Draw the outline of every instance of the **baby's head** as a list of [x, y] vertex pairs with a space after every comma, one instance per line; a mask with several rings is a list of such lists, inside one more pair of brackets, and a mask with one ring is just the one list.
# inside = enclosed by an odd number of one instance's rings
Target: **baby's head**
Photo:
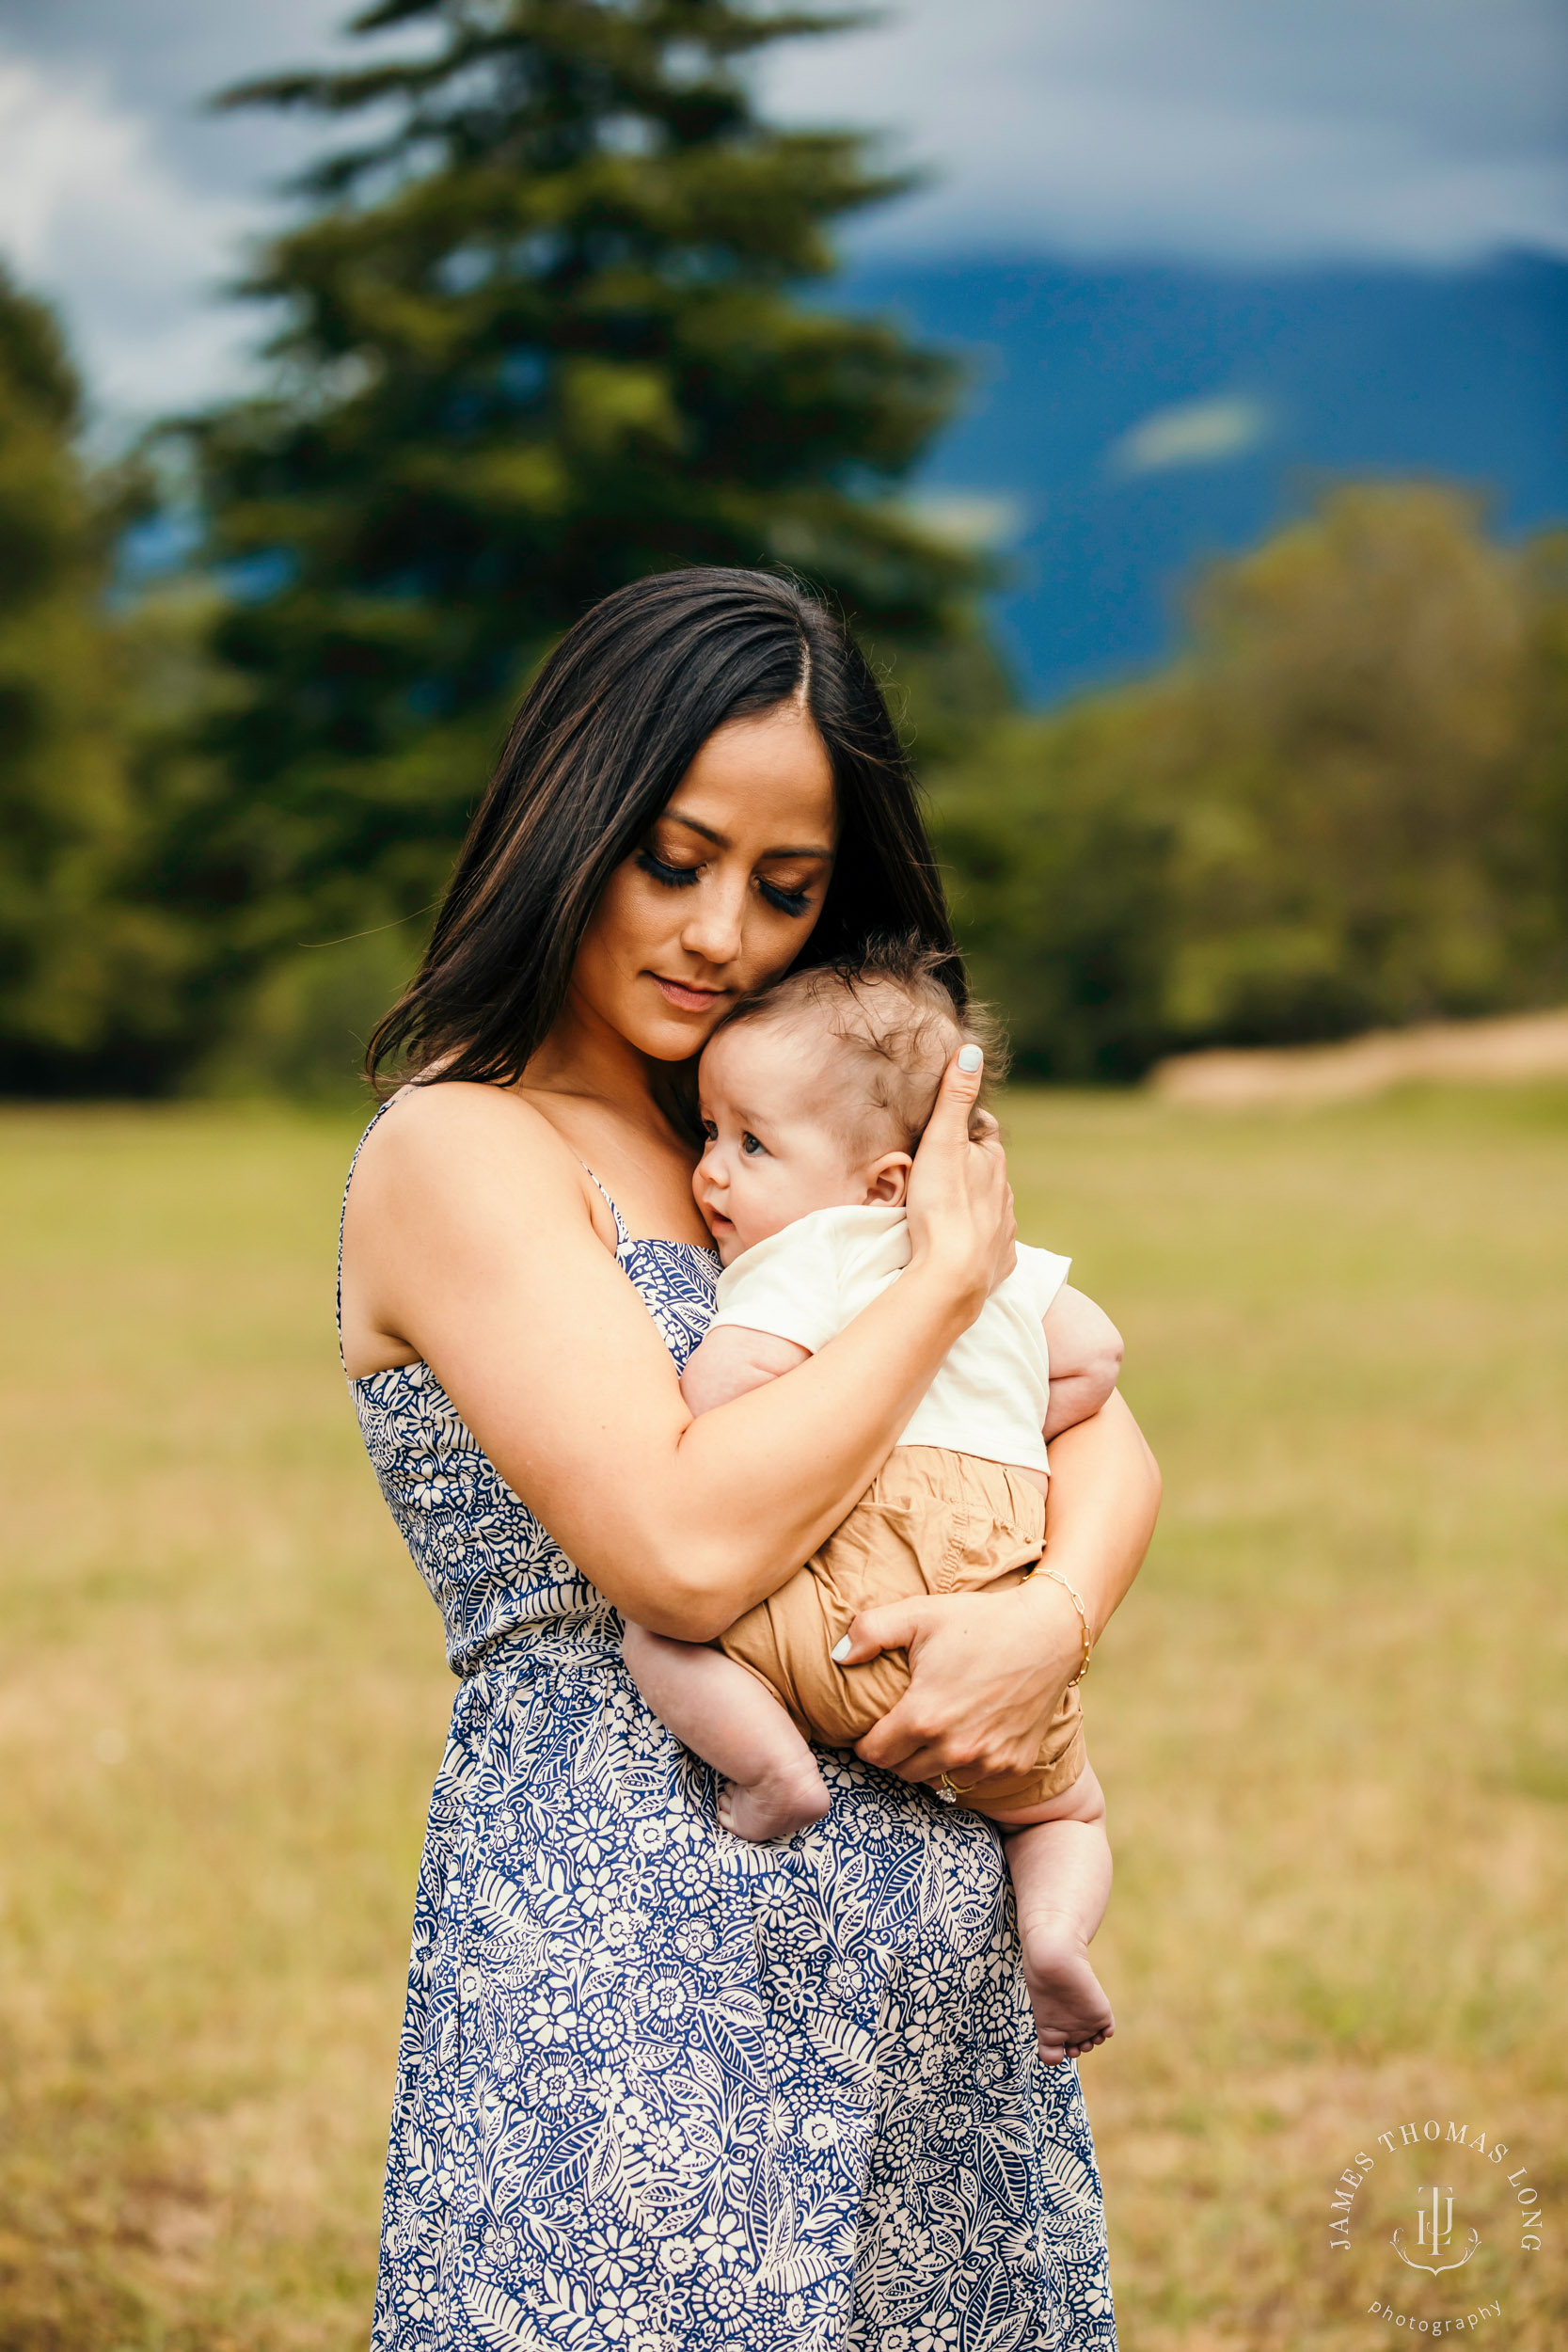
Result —
[[830, 1206], [902, 1203], [911, 1159], [951, 1056], [967, 1041], [989, 1042], [989, 1025], [977, 1036], [974, 1014], [960, 1016], [941, 978], [942, 954], [902, 946], [875, 948], [858, 961], [806, 969], [736, 1008], [704, 1050], [699, 1069], [700, 1107], [706, 1144], [693, 1180], [695, 1197], [724, 1263], [811, 1212]]

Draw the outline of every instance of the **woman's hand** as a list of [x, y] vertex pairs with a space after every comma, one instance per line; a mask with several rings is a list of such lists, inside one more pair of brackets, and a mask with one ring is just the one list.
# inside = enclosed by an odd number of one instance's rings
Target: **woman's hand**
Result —
[[996, 1121], [989, 1114], [974, 1112], [983, 1075], [980, 1048], [966, 1045], [950, 1061], [911, 1169], [906, 1201], [911, 1248], [911, 1269], [931, 1263], [972, 1295], [974, 1314], [1016, 1263], [1014, 1202]]
[[[883, 1649], [906, 1648], [912, 1677], [904, 1697], [858, 1744], [861, 1758], [911, 1781], [931, 1784], [944, 1772], [959, 1786], [991, 1774], [1027, 1772], [1035, 1763], [1044, 1732], [1083, 1660], [1083, 1627], [1072, 1598], [1054, 1577], [1038, 1576], [1005, 1592], [931, 1597], [864, 1611], [852, 1622], [842, 1663], [863, 1663]], [[1133, 1581], [1152, 1534], [1161, 1497], [1158, 1468], [1123, 1398], [1115, 1392], [1101, 1410], [1052, 1441], [1052, 1473], [1046, 1505], [1047, 1562], [1084, 1599], [1092, 1636], [1097, 1640]]]
[[911, 1685], [899, 1703], [863, 1738], [855, 1752], [863, 1761], [914, 1782], [933, 1784], [944, 1771], [958, 1785], [1027, 1772], [1036, 1764], [1043, 1737], [1083, 1657], [1080, 1619], [1068, 1594], [1051, 1580], [1036, 1580], [1004, 1593], [936, 1596], [866, 1610], [854, 1618], [840, 1663], [858, 1664], [894, 1647], [908, 1651]]

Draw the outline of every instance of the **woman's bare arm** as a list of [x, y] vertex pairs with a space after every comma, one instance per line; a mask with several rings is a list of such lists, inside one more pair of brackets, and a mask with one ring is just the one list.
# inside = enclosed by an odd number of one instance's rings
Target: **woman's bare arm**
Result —
[[[865, 1611], [854, 1622], [846, 1663], [862, 1663], [883, 1649], [908, 1649], [912, 1681], [902, 1701], [858, 1743], [862, 1758], [911, 1781], [933, 1783], [944, 1770], [958, 1783], [1030, 1769], [1042, 1736], [1082, 1659], [1082, 1629], [1073, 1601], [1053, 1579], [1036, 1574], [1026, 1584], [999, 1595], [942, 1596]], [[1045, 1563], [1078, 1591], [1097, 1639], [1138, 1573], [1154, 1530], [1161, 1492], [1158, 1466], [1119, 1392], [1096, 1414], [1053, 1440]]]
[[408, 1096], [370, 1140], [350, 1191], [344, 1265], [372, 1327], [429, 1362], [489, 1458], [606, 1598], [653, 1631], [707, 1641], [785, 1581], [855, 1503], [892, 1448], [945, 1354], [1012, 1260], [1012, 1209], [999, 1144], [970, 1141], [967, 1121], [979, 1079], [953, 1065], [917, 1157], [909, 1200], [912, 1255], [905, 1276], [798, 1373], [694, 1419], [651, 1316], [594, 1232], [576, 1159], [541, 1115], [515, 1095], [484, 1087], [439, 1086]]

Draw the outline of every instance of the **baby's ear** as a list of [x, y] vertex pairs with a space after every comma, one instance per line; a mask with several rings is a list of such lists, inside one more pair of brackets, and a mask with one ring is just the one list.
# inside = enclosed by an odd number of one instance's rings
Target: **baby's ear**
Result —
[[902, 1206], [906, 1198], [908, 1181], [912, 1163], [911, 1155], [906, 1152], [887, 1153], [873, 1164], [866, 1173], [865, 1205]]

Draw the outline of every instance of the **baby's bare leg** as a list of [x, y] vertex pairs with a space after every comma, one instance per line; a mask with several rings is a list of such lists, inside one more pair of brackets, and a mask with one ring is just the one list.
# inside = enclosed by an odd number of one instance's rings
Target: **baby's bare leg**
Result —
[[725, 1777], [717, 1806], [721, 1826], [752, 1842], [787, 1837], [829, 1812], [830, 1798], [811, 1751], [782, 1707], [753, 1676], [718, 1649], [659, 1636], [627, 1622], [624, 1645], [625, 1663], [651, 1708], [681, 1742]]
[[1107, 2040], [1115, 2030], [1112, 2008], [1090, 1964], [1086, 1948], [1105, 1913], [1112, 1880], [1112, 1857], [1106, 1835], [1103, 1793], [1091, 1768], [1086, 1767], [1069, 1790], [1025, 1814], [990, 1816], [1006, 1833], [1025, 1969], [1042, 2057], [1049, 2064], [1080, 2056]]

